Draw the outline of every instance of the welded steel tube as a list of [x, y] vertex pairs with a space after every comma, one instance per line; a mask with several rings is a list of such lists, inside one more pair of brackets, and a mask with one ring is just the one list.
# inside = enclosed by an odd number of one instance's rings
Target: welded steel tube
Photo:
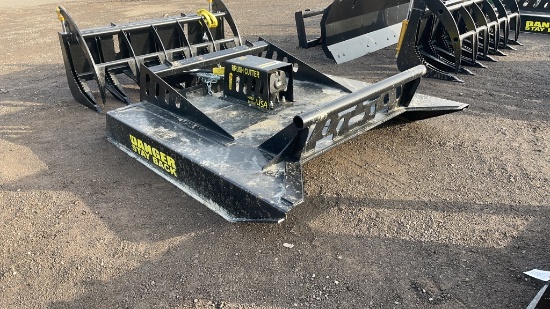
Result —
[[307, 127], [321, 120], [325, 119], [328, 115], [342, 111], [354, 106], [359, 102], [368, 99], [373, 98], [395, 87], [409, 82], [421, 77], [426, 74], [427, 70], [424, 65], [419, 65], [371, 85], [365, 87], [357, 91], [323, 105], [311, 111], [294, 117], [293, 121], [296, 126], [300, 129]]

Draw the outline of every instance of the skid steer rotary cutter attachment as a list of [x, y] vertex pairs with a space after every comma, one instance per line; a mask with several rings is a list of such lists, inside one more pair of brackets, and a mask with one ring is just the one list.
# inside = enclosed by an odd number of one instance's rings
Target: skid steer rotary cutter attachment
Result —
[[520, 31], [530, 32], [550, 34], [550, 0], [518, 0], [518, 4], [521, 9], [522, 18], [521, 19], [521, 24]]
[[74, 98], [80, 103], [97, 111], [101, 110], [87, 81], [95, 81], [103, 103], [106, 99], [106, 92], [109, 91], [115, 98], [126, 103], [131, 101], [117, 78], [117, 74], [125, 74], [135, 81], [139, 82], [141, 65], [147, 67], [210, 53], [242, 45], [240, 35], [231, 15], [221, 0], [210, 0], [210, 10], [201, 9], [195, 14], [181, 14], [181, 16], [163, 18], [151, 20], [80, 30], [74, 21], [64, 8], [58, 7], [57, 12], [63, 28], [59, 35], [69, 87]]
[[[410, 0], [363, 1], [351, 0], [337, 0], [324, 9], [299, 11], [295, 13], [296, 25], [300, 47], [307, 48], [321, 44], [324, 51], [328, 58], [333, 59], [338, 63], [349, 61], [397, 43], [399, 38], [401, 23], [407, 16]], [[304, 19], [322, 15], [320, 23], [321, 36], [308, 41]]]
[[375, 84], [367, 84], [357, 81], [324, 75], [288, 53], [264, 40], [235, 47], [152, 66], [140, 65], [140, 90], [141, 102], [107, 112], [107, 137], [113, 144], [229, 221], [281, 222], [292, 208], [304, 201], [302, 169], [305, 162], [349, 140], [398, 116], [413, 121], [463, 110], [467, 105], [451, 101], [415, 94], [420, 78], [426, 71], [425, 66], [417, 66]]
[[505, 55], [500, 49], [515, 49], [510, 45], [521, 45], [518, 41], [520, 25], [520, 15], [518, 5], [515, 0], [412, 0], [408, 19], [404, 26], [398, 47], [398, 55], [397, 59], [398, 67], [402, 70], [421, 64], [427, 65], [428, 71], [427, 77], [456, 81], [462, 81], [452, 73], [474, 74], [465, 66], [486, 67], [479, 60], [497, 61], [491, 55]]

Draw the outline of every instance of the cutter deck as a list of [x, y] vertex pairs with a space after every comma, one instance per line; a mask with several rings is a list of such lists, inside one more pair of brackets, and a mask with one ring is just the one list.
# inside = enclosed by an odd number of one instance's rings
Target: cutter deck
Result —
[[[416, 120], [463, 110], [466, 104], [420, 95], [407, 99], [406, 88], [415, 84], [426, 70], [422, 67], [418, 67], [413, 70], [391, 77], [387, 80], [371, 85], [357, 81], [327, 76], [336, 84], [330, 85], [314, 82], [315, 78], [294, 80], [294, 101], [286, 103], [285, 107], [272, 112], [265, 112], [227, 98], [222, 94], [205, 95], [203, 89], [186, 93], [186, 100], [200, 113], [219, 126], [213, 129], [201, 124], [191, 116], [174, 112], [162, 107], [164, 102], [175, 100], [163, 98], [155, 100], [155, 94], [145, 95], [139, 103], [117, 109], [107, 113], [107, 128], [109, 140], [119, 148], [197, 200], [229, 221], [281, 222], [290, 210], [304, 201], [302, 171], [304, 163], [352, 138], [399, 116]], [[152, 83], [163, 83], [162, 79], [154, 76]], [[181, 96], [177, 91], [169, 91], [169, 96]], [[273, 46], [264, 42], [257, 45], [268, 48]], [[301, 68], [306, 69], [305, 64], [300, 64]], [[220, 129], [227, 134], [220, 134]]]

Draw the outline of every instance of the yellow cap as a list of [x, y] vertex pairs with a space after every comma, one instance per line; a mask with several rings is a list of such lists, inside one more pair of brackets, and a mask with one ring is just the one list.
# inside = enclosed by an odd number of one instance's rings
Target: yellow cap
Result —
[[224, 69], [226, 68], [222, 67], [216, 67], [214, 68], [213, 69], [213, 74], [218, 75], [224, 75], [225, 70]]
[[61, 22], [64, 22], [64, 17], [62, 16], [60, 7], [57, 7], [56, 10], [58, 18]]
[[210, 28], [216, 28], [218, 25], [218, 21], [214, 14], [205, 9], [201, 9], [197, 11], [197, 15], [201, 16], [205, 22], [207, 27]]

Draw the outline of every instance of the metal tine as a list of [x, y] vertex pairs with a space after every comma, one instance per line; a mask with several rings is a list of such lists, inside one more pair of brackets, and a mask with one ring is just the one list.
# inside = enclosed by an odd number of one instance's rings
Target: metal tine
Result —
[[[461, 20], [464, 22], [466, 30], [465, 34], [463, 34], [464, 37], [461, 42], [461, 48], [463, 49], [463, 53], [468, 60], [471, 60], [471, 64], [474, 65], [477, 63], [477, 57], [479, 45], [479, 38], [480, 32], [484, 31], [483, 28], [479, 28], [477, 27], [473, 18], [469, 11], [468, 11], [464, 5], [463, 5], [457, 10]], [[469, 51], [464, 44], [468, 39], [472, 45]], [[471, 35], [464, 35], [469, 34]]]
[[[478, 35], [477, 49], [470, 41], [470, 48], [463, 47], [466, 54], [471, 54], [475, 51], [478, 55], [476, 56], [481, 60], [497, 61], [488, 55], [491, 49], [491, 53], [497, 53], [499, 42], [500, 25], [494, 8], [488, 0], [475, 0], [473, 1], [463, 1], [450, 8], [452, 10], [456, 8], [456, 6], [460, 5], [468, 11], [468, 15], [461, 12], [460, 14], [469, 30], [474, 29]], [[477, 61], [466, 61], [465, 64], [481, 67], [486, 67]], [[455, 1], [454, 3], [460, 2], [461, 1]], [[472, 56], [468, 57], [473, 60]], [[468, 22], [470, 25], [468, 28]]]
[[490, 23], [487, 19], [480, 6], [479, 7], [480, 2], [484, 2], [484, 0], [477, 0], [475, 1], [463, 1], [462, 6], [458, 11], [459, 17], [459, 26], [465, 27], [469, 31], [475, 31], [477, 34], [477, 41], [475, 41], [473, 36], [471, 39], [465, 38], [464, 42], [469, 43], [469, 46], [462, 45], [463, 52], [467, 55], [463, 62], [468, 65], [480, 67], [486, 67], [476, 59], [494, 61], [496, 61], [488, 55], [490, 44]]
[[184, 58], [194, 57], [194, 52], [189, 41], [182, 24], [178, 22], [178, 28], [177, 28], [179, 36], [180, 43], [184, 48], [182, 51]]
[[[90, 88], [85, 81], [93, 79], [98, 73], [94, 70], [90, 70], [89, 63], [92, 63], [91, 55], [87, 44], [81, 44], [78, 42], [84, 42], [80, 31], [68, 13], [61, 7], [57, 7], [58, 19], [62, 22], [63, 33], [59, 33], [59, 38], [61, 46], [69, 88], [73, 96], [78, 102], [99, 112], [102, 110], [98, 104]], [[70, 37], [65, 34], [70, 32]]]
[[427, 6], [425, 0], [412, 0], [407, 19], [409, 23], [404, 26], [404, 31], [401, 36], [400, 49], [397, 55], [397, 66], [402, 71], [406, 70], [420, 64], [425, 65], [428, 70], [426, 77], [435, 78], [450, 81], [463, 82], [460, 78], [448, 72], [453, 72], [453, 66], [437, 57], [431, 42], [433, 38], [433, 32], [435, 20], [435, 16], [426, 12]]
[[[483, 60], [496, 61], [488, 55], [491, 45], [491, 35], [498, 34], [499, 26], [496, 14], [492, 8], [491, 4], [485, 0], [475, 0], [473, 4], [469, 7], [471, 8], [472, 16], [475, 20], [476, 24], [479, 28], [485, 30], [481, 33], [482, 37], [482, 41], [481, 49], [482, 53], [481, 58]], [[498, 49], [498, 42], [492, 46], [493, 49]], [[490, 9], [488, 10], [493, 14], [487, 14], [486, 9]]]
[[[517, 5], [516, 0], [493, 0], [491, 1], [493, 8], [493, 10], [497, 13], [497, 17], [499, 22], [499, 28], [501, 32], [501, 35], [494, 38], [498, 41], [499, 47], [510, 49], [514, 49], [509, 45], [512, 43], [518, 45], [522, 45], [518, 41], [519, 30], [520, 16], [519, 9]], [[511, 26], [514, 25], [515, 33], [515, 40], [510, 40], [509, 38]]]
[[[458, 73], [461, 69], [463, 54], [463, 42], [467, 39], [471, 40], [477, 48], [477, 34], [472, 17], [462, 5], [460, 0], [451, 1], [449, 7], [447, 2], [444, 3], [439, 0], [427, 0], [426, 3], [428, 8], [437, 20], [434, 24], [433, 30], [436, 44], [435, 49], [436, 53], [434, 56], [443, 58], [449, 60], [445, 51], [446, 49], [451, 51], [454, 56], [454, 71]], [[458, 20], [458, 13], [467, 24], [466, 32], [461, 32], [458, 26]], [[473, 63], [476, 59], [477, 52], [471, 53]], [[440, 53], [444, 55], [442, 57]]]
[[205, 34], [209, 44], [208, 45], [208, 52], [214, 52], [218, 50], [217, 46], [216, 46], [214, 37], [209, 27], [205, 27]]
[[[492, 4], [487, 0], [478, 0], [468, 1], [462, 0], [442, 1], [446, 8], [451, 14], [442, 13], [442, 9], [440, 5], [441, 1], [432, 1], [428, 0], [426, 3], [429, 9], [437, 16], [441, 23], [436, 23], [434, 27], [443, 27], [450, 37], [446, 40], [441, 37], [436, 39], [437, 45], [435, 48], [439, 56], [448, 61], [454, 62], [455, 66], [455, 71], [461, 71], [460, 65], [469, 65], [479, 67], [486, 67], [476, 59], [484, 60], [497, 61], [489, 56], [489, 51], [494, 54], [505, 55], [497, 50], [503, 40], [508, 43], [509, 29], [512, 24], [518, 25], [517, 18], [516, 9], [512, 8], [507, 11], [502, 4], [498, 10], [499, 4]], [[454, 21], [458, 28], [458, 33], [452, 22], [447, 21], [449, 15], [453, 17]], [[434, 33], [441, 32], [441, 29], [433, 29]], [[452, 49], [452, 55], [447, 51]], [[504, 14], [507, 18], [500, 18]], [[454, 59], [449, 58], [454, 54]], [[461, 48], [460, 52], [456, 49]], [[502, 0], [496, 0], [495, 3]], [[500, 15], [496, 14], [500, 11]], [[500, 34], [504, 32], [502, 36]]]
[[[506, 12], [508, 20], [508, 32], [514, 30], [514, 40], [510, 39], [510, 33], [508, 38], [509, 38], [508, 44], [521, 45], [522, 45], [518, 40], [519, 36], [520, 24], [521, 24], [520, 19], [520, 12], [518, 4], [515, 0], [500, 0]], [[507, 48], [511, 47], [508, 45]]]
[[[503, 42], [508, 42], [509, 30], [510, 22], [510, 18], [514, 18], [515, 15], [508, 14], [504, 6], [500, 0], [491, 1], [485, 0], [475, 0], [471, 1], [457, 0], [443, 2], [450, 11], [460, 11], [461, 7], [468, 9], [469, 16], [461, 12], [460, 15], [466, 22], [471, 22], [470, 16], [476, 25], [475, 30], [482, 38], [485, 38], [484, 30], [488, 35], [488, 40], [483, 39], [483, 44], [484, 50], [481, 59], [494, 61], [494, 59], [486, 55], [489, 51], [493, 54], [506, 55], [498, 51], [498, 47], [506, 45], [500, 44]], [[477, 45], [480, 45], [479, 40]], [[484, 26], [486, 24], [486, 30]], [[493, 43], [491, 47], [491, 42]]]
[[114, 96], [119, 100], [127, 104], [131, 104], [131, 100], [128, 95], [124, 91], [122, 86], [114, 74], [108, 71], [106, 73], [106, 89]]
[[498, 15], [499, 19], [503, 21], [500, 25], [501, 26], [502, 36], [498, 38], [499, 40], [499, 46], [504, 47], [508, 46], [509, 33], [510, 33], [509, 29], [510, 18], [509, 20], [508, 14], [503, 4], [500, 0], [495, 0], [492, 2], [495, 8]]
[[487, 44], [489, 48], [489, 53], [493, 54], [497, 53], [499, 46], [500, 28], [500, 22], [497, 14], [493, 5], [489, 1], [485, 0], [476, 1], [481, 11], [487, 22], [488, 31], [489, 35]]
[[[131, 43], [130, 42], [129, 36], [127, 32], [121, 29], [118, 35], [118, 40], [120, 45], [120, 49], [121, 51], [125, 50], [128, 55], [127, 64], [128, 68], [122, 71], [131, 78], [137, 83], [139, 80], [139, 71], [140, 63], [139, 63]], [[120, 43], [122, 41], [123, 44]]]
[[169, 57], [166, 51], [166, 50], [157, 30], [157, 26], [151, 25], [151, 30], [154, 36], [154, 38], [156, 42], [155, 46], [157, 52], [161, 52], [162, 54], [158, 56], [158, 58], [161, 64], [163, 64], [167, 61]]
[[481, 59], [486, 60], [488, 55], [489, 43], [489, 23], [478, 4], [479, 1], [473, 1], [473, 3], [467, 7], [468, 10], [475, 24], [476, 31], [478, 35], [478, 48], [474, 48], [472, 43], [472, 50], [475, 50], [477, 52], [481, 52], [481, 56], [480, 54]]

